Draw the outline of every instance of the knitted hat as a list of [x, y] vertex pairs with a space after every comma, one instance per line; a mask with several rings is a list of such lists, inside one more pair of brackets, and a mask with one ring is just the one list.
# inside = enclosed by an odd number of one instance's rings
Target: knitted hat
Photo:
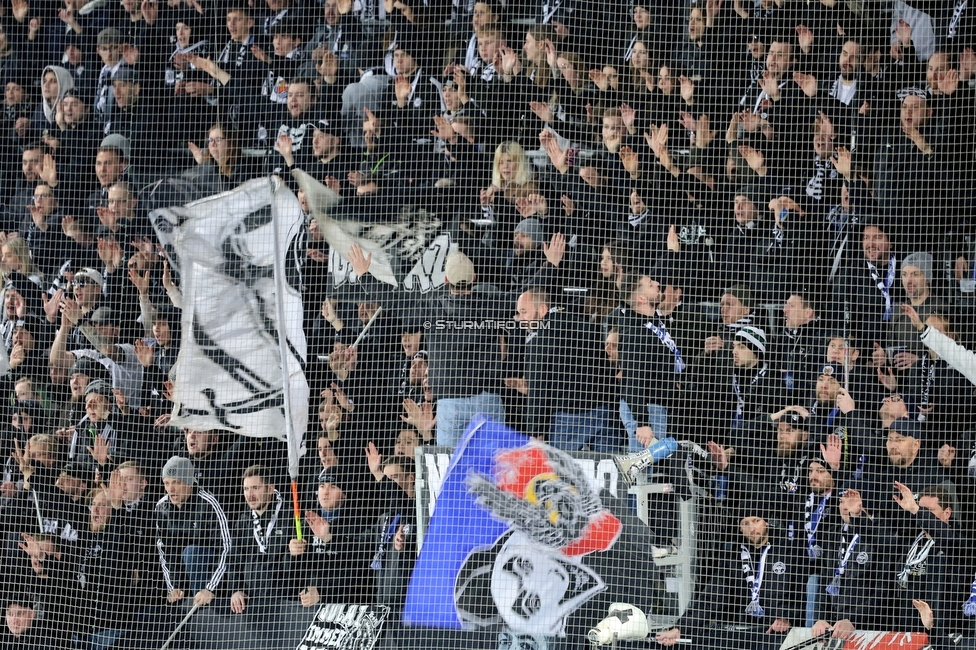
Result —
[[537, 245], [544, 241], [543, 229], [540, 221], [535, 218], [523, 218], [518, 224], [515, 229], [514, 233], [522, 233], [529, 237]]
[[119, 30], [113, 27], [109, 27], [100, 31], [97, 36], [97, 47], [121, 44], [123, 42], [121, 34]]
[[753, 326], [745, 326], [738, 329], [734, 337], [759, 356], [765, 355], [766, 349], [766, 336], [764, 330]]
[[117, 133], [113, 133], [103, 138], [100, 144], [100, 147], [108, 147], [115, 148], [121, 151], [123, 159], [127, 160], [131, 160], [131, 145], [129, 139]]
[[179, 480], [186, 484], [191, 486], [196, 484], [196, 469], [191, 460], [183, 457], [173, 456], [166, 463], [162, 471], [162, 478]]
[[903, 269], [909, 266], [913, 266], [919, 268], [925, 276], [930, 285], [932, 281], [932, 271], [933, 259], [931, 254], [923, 252], [917, 252], [909, 255], [903, 260], [901, 267]]
[[91, 394], [95, 393], [110, 398], [112, 397], [111, 388], [112, 390], [111, 384], [109, 381], [102, 379], [98, 379], [90, 382], [85, 389], [84, 393], [86, 397]]
[[344, 478], [341, 473], [334, 468], [326, 468], [319, 473], [318, 480], [318, 485], [327, 484], [332, 485], [343, 491], [344, 493], [348, 491], [348, 487], [347, 482]]
[[82, 374], [87, 376], [90, 381], [99, 380], [109, 380], [109, 375], [107, 369], [102, 364], [95, 360], [87, 357], [80, 357], [72, 366], [69, 373], [69, 377], [76, 374]]

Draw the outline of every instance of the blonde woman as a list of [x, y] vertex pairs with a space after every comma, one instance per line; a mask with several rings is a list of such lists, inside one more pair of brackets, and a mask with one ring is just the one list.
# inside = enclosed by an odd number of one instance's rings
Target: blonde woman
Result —
[[518, 142], [512, 141], [504, 141], [495, 149], [490, 186], [481, 190], [479, 196], [480, 210], [472, 220], [473, 224], [479, 227], [484, 242], [500, 248], [510, 248], [515, 227], [522, 218], [516, 206], [516, 200], [539, 194], [539, 187], [534, 178], [532, 166]]
[[29, 250], [25, 240], [20, 237], [14, 237], [5, 241], [0, 248], [0, 273], [5, 283], [11, 273], [17, 272], [26, 276], [40, 287], [42, 279], [31, 259]]

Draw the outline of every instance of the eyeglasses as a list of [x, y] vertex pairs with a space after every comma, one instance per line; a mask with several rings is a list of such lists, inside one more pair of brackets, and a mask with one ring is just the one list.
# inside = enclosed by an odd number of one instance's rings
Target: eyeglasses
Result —
[[38, 200], [50, 198], [53, 198], [53, 193], [44, 193], [40, 194], [36, 194], [33, 196], [34, 200]]
[[212, 137], [207, 140], [208, 144], [219, 144], [224, 143], [226, 139], [222, 137]]
[[88, 286], [92, 286], [96, 283], [87, 279], [80, 279], [73, 281], [72, 286], [78, 288]]

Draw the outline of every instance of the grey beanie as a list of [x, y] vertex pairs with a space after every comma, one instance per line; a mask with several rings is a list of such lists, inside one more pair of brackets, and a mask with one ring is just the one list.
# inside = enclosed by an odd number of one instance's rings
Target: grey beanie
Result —
[[932, 281], [932, 271], [933, 259], [931, 254], [923, 252], [917, 252], [909, 255], [903, 260], [901, 267], [903, 269], [908, 266], [914, 266], [920, 269], [930, 284]]
[[91, 394], [96, 393], [111, 399], [113, 395], [112, 392], [112, 387], [110, 381], [103, 379], [98, 379], [89, 382], [85, 389], [84, 394], [86, 397]]
[[179, 480], [188, 485], [196, 485], [196, 470], [191, 460], [177, 456], [172, 456], [166, 463], [162, 471], [162, 478]]
[[542, 224], [537, 218], [523, 218], [518, 224], [515, 229], [514, 233], [523, 233], [529, 237], [535, 244], [539, 244], [544, 241]]

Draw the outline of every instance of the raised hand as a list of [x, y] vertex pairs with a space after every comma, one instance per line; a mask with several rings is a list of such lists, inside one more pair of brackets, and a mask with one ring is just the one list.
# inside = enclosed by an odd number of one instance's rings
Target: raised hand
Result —
[[561, 233], [557, 232], [553, 236], [549, 244], [543, 243], [543, 251], [546, 258], [553, 267], [558, 267], [565, 254], [566, 248], [566, 237]]
[[625, 170], [629, 173], [632, 178], [636, 178], [639, 174], [639, 158], [637, 153], [629, 146], [624, 146], [619, 149], [618, 155]]
[[382, 456], [373, 442], [369, 442], [367, 446], [364, 450], [369, 471], [378, 480], [382, 480], [383, 476], [382, 469]]
[[207, 156], [201, 148], [191, 141], [187, 143], [187, 146], [194, 159], [197, 164], [202, 164], [206, 160]]
[[831, 160], [834, 167], [841, 175], [850, 180], [852, 165], [852, 156], [850, 150], [845, 147], [837, 147], [834, 155]]
[[820, 446], [821, 453], [823, 458], [830, 468], [835, 471], [840, 468], [843, 447], [841, 437], [835, 434], [828, 435], [826, 445], [822, 444]]
[[88, 452], [92, 455], [98, 465], [103, 466], [109, 461], [109, 443], [102, 434], [97, 434], [95, 438], [92, 446], [87, 447]]
[[809, 53], [812, 47], [814, 40], [814, 33], [805, 25], [800, 23], [796, 28], [799, 46], [803, 53]]
[[779, 101], [781, 95], [778, 83], [769, 70], [767, 69], [759, 79], [759, 85], [768, 97], [774, 102]]
[[433, 120], [436, 128], [429, 133], [435, 137], [446, 142], [453, 142], [455, 138], [456, 134], [450, 121], [442, 115], [434, 115]]
[[633, 107], [626, 103], [622, 103], [619, 108], [624, 126], [629, 130], [633, 129], [636, 119], [636, 111]]
[[693, 80], [683, 75], [678, 78], [680, 83], [679, 90], [680, 96], [685, 103], [690, 104], [693, 102], [695, 87]]
[[533, 101], [528, 103], [531, 110], [539, 119], [548, 124], [552, 122], [554, 118], [552, 110], [548, 103], [543, 102]]
[[360, 244], [351, 244], [347, 257], [354, 271], [358, 277], [365, 277], [369, 270], [372, 260], [372, 253], [364, 255]]
[[325, 542], [330, 542], [332, 538], [329, 522], [322, 517], [317, 513], [308, 509], [305, 513], [305, 521], [316, 537]]
[[434, 416], [433, 403], [429, 401], [425, 401], [418, 405], [416, 401], [409, 398], [403, 399], [402, 406], [407, 415], [400, 416], [402, 421], [415, 427], [426, 441], [436, 424], [436, 419]]
[[143, 367], [147, 368], [154, 364], [154, 349], [140, 338], [134, 342], [134, 350], [138, 360]]
[[394, 79], [394, 89], [397, 105], [397, 106], [401, 108], [405, 107], [413, 90], [410, 80], [404, 75], [397, 75]]
[[816, 77], [811, 74], [805, 74], [798, 71], [794, 71], [793, 76], [793, 80], [796, 84], [807, 97], [815, 97], [818, 91], [818, 82]]
[[756, 173], [761, 176], [765, 176], [767, 172], [764, 162], [764, 156], [761, 152], [750, 146], [746, 145], [738, 145], [738, 151], [749, 167]]

